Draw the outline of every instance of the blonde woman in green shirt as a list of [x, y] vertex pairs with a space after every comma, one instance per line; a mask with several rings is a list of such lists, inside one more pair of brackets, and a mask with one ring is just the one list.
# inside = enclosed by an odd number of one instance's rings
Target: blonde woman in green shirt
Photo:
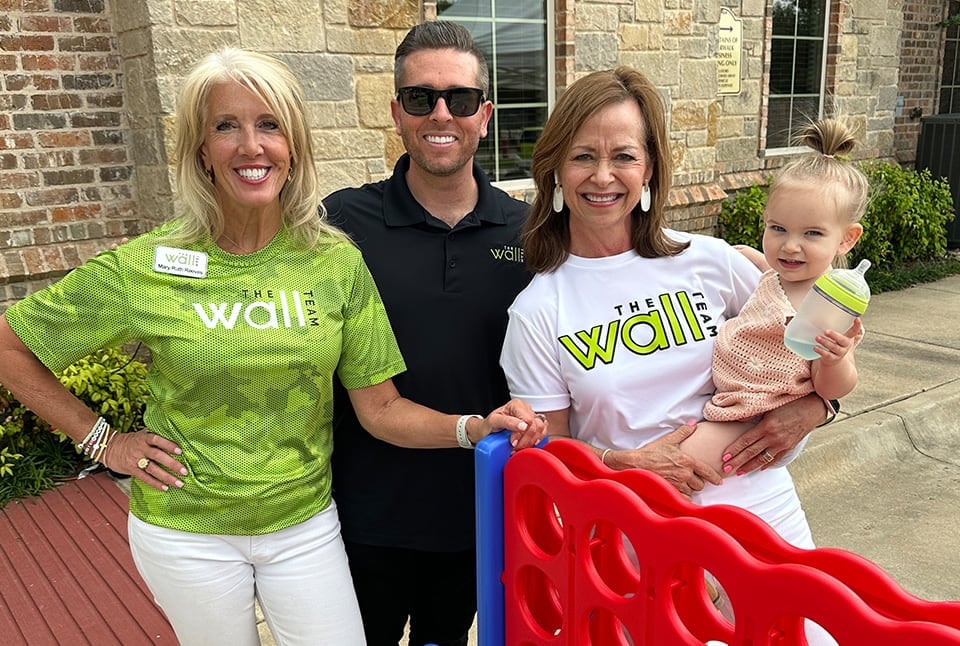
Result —
[[[176, 219], [75, 269], [59, 282], [21, 301], [0, 317], [0, 379], [25, 405], [76, 441], [82, 450], [114, 471], [133, 475], [129, 532], [135, 563], [183, 644], [259, 644], [253, 605], [256, 596], [278, 644], [362, 645], [363, 632], [340, 535], [330, 482], [332, 377], [339, 376], [364, 427], [374, 436], [402, 446], [443, 448], [477, 441], [494, 429], [509, 428], [518, 449], [537, 443], [546, 427], [523, 402], [511, 401], [486, 416], [441, 414], [400, 397], [390, 378], [405, 369], [377, 291], [357, 249], [316, 211], [320, 200], [302, 88], [286, 65], [265, 55], [230, 49], [207, 56], [184, 80], [177, 112], [177, 176], [182, 212]], [[61, 385], [54, 374], [93, 350], [136, 340], [152, 350], [145, 429], [120, 435]]]

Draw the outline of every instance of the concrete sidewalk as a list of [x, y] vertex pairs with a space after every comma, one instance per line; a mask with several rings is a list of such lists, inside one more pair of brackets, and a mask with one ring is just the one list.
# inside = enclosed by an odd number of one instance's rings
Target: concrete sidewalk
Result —
[[960, 600], [960, 454], [960, 276], [955, 276], [933, 283], [874, 296], [863, 318], [867, 333], [856, 355], [860, 378], [857, 389], [842, 400], [842, 412], [837, 421], [814, 432], [802, 455], [790, 466], [818, 546], [838, 547], [858, 553], [881, 566], [910, 593], [931, 600]]

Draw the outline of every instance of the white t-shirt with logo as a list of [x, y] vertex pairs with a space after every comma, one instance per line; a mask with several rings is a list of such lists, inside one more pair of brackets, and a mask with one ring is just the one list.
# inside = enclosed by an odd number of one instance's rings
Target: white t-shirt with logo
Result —
[[538, 274], [513, 303], [501, 361], [513, 397], [523, 398], [538, 412], [570, 408], [569, 421], [572, 436], [602, 448], [627, 449], [640, 447], [693, 419], [702, 419], [702, 408], [714, 391], [711, 375], [713, 344], [722, 323], [737, 313], [755, 288], [761, 272], [725, 242], [711, 237], [667, 231], [671, 237], [692, 242], [684, 252], [673, 257], [643, 258], [632, 251], [605, 258], [569, 257], [555, 272]]
[[[725, 242], [711, 237], [668, 231], [669, 236], [692, 243], [678, 256], [647, 259], [632, 251], [606, 258], [569, 257], [555, 272], [538, 274], [512, 305], [501, 360], [512, 396], [528, 401], [537, 412], [569, 409], [570, 435], [599, 448], [637, 449], [692, 420], [701, 420], [703, 407], [714, 392], [711, 370], [714, 344], [721, 325], [739, 312], [757, 285], [761, 272]], [[815, 545], [788, 470], [777, 468], [726, 478], [722, 486], [707, 485], [691, 497], [697, 505], [730, 504], [755, 512], [791, 544], [808, 549]]]

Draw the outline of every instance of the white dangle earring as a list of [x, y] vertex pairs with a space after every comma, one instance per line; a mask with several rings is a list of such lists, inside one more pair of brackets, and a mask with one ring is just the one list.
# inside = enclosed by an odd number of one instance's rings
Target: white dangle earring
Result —
[[555, 186], [552, 205], [554, 212], [559, 213], [562, 211], [564, 204], [562, 189], [557, 173], [555, 172], [554, 176], [555, 180]]
[[649, 185], [646, 181], [642, 188], [640, 199], [640, 205], [641, 211], [645, 212], [649, 212], [651, 205], [651, 198], [652, 200], [651, 191]]

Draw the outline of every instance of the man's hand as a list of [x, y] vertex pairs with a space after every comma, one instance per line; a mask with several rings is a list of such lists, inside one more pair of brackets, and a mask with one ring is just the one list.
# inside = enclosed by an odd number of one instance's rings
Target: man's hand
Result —
[[114, 242], [110, 245], [109, 250], [113, 251], [117, 249], [117, 247], [129, 241], [129, 237], [123, 237], [118, 241]]

